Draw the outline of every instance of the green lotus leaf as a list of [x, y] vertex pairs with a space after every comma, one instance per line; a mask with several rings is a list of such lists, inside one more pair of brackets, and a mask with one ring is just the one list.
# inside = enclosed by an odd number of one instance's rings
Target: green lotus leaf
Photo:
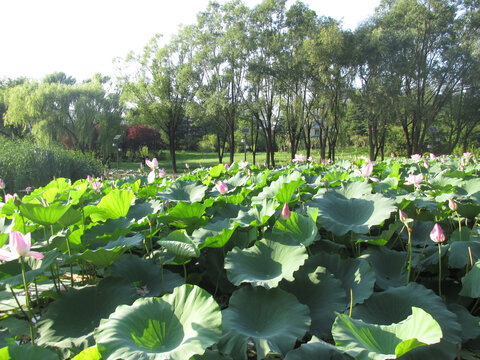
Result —
[[101, 221], [105, 221], [109, 219], [115, 219], [126, 216], [135, 197], [135, 196], [132, 192], [128, 190], [124, 190], [114, 189], [102, 198], [96, 207], [100, 211], [91, 214], [90, 216], [93, 222]]
[[265, 239], [261, 239], [252, 248], [242, 249], [236, 247], [226, 255], [224, 266], [227, 272], [228, 279], [235, 285], [247, 282], [257, 286], [262, 286], [268, 289], [276, 287], [283, 278], [291, 282], [294, 278], [293, 273], [309, 258], [305, 247], [300, 245], [291, 245]]
[[342, 183], [340, 188], [335, 189], [335, 193], [347, 199], [358, 198], [362, 197], [366, 195], [370, 195], [372, 192], [372, 186], [370, 183], [363, 181], [356, 181], [354, 182]]
[[299, 348], [289, 351], [283, 360], [320, 360], [318, 359], [327, 360], [349, 360], [350, 357], [346, 355], [335, 346], [313, 336], [311, 340], [307, 344], [302, 344]]
[[285, 354], [294, 347], [297, 340], [303, 337], [310, 327], [310, 321], [309, 310], [307, 306], [299, 303], [295, 296], [277, 288], [268, 290], [262, 287], [255, 287], [248, 286], [237, 289], [232, 295], [229, 302], [229, 307], [222, 311], [223, 321], [223, 335], [218, 344], [220, 351], [229, 354], [236, 360], [247, 360], [247, 342], [250, 338], [255, 344], [258, 360], [265, 358], [270, 351]]
[[285, 174], [280, 175], [278, 179], [274, 181], [268, 186], [263, 188], [261, 193], [259, 195], [252, 198], [252, 204], [258, 204], [262, 203], [266, 199], [275, 199], [281, 204], [290, 202], [293, 195], [297, 190], [299, 186], [306, 182], [301, 178], [301, 173], [297, 171], [293, 172], [293, 173], [285, 175]]
[[364, 259], [371, 263], [375, 272], [376, 282], [377, 286], [383, 289], [387, 289], [390, 287], [398, 287], [406, 284], [407, 276], [406, 265], [407, 253], [389, 249], [385, 247], [371, 247], [362, 253], [360, 258]]
[[167, 237], [159, 241], [156, 243], [160, 245], [176, 256], [174, 262], [177, 264], [183, 264], [191, 259], [191, 258], [200, 256], [200, 251], [198, 247], [189, 235], [183, 230], [176, 230], [167, 235]]
[[440, 326], [431, 315], [420, 308], [412, 307], [412, 314], [402, 321], [398, 323], [387, 325], [368, 324], [360, 320], [352, 319], [343, 314], [339, 314], [332, 328], [332, 333], [337, 347], [356, 359], [361, 360], [376, 359], [380, 360], [389, 359], [395, 359], [405, 354], [418, 347], [439, 343], [443, 335]]
[[193, 203], [179, 202], [172, 208], [170, 208], [167, 215], [160, 215], [157, 221], [172, 225], [182, 228], [189, 227], [197, 227], [204, 222], [203, 216], [207, 205], [199, 203]]
[[[319, 210], [319, 216], [318, 220], [327, 230], [331, 231], [336, 235], [344, 235], [350, 231], [360, 234], [364, 234], [370, 231], [370, 227], [382, 224], [382, 222], [390, 217], [390, 213], [397, 209], [393, 200], [378, 194], [374, 194], [364, 195], [358, 198], [348, 198], [335, 191], [329, 191], [322, 195], [316, 195], [309, 203], [309, 207], [317, 207]], [[346, 188], [347, 195], [351, 196], [350, 191], [354, 189]], [[355, 191], [359, 191], [356, 186]]]
[[141, 245], [144, 237], [141, 233], [138, 233], [130, 237], [125, 237], [121, 236], [119, 239], [109, 242], [103, 246], [92, 249], [88, 249], [81, 253], [72, 255], [68, 261], [71, 262], [77, 259], [81, 259], [99, 266], [107, 267], [114, 263], [117, 259], [121, 257], [124, 252], [133, 247]]
[[462, 289], [459, 294], [459, 295], [468, 297], [473, 298], [480, 298], [480, 260], [477, 261], [469, 272], [461, 279], [462, 285]]
[[36, 346], [23, 345], [21, 346], [11, 346], [5, 347], [0, 349], [0, 359], [5, 360], [36, 360], [40, 359], [45, 360], [59, 360], [58, 355], [50, 350]]
[[373, 184], [374, 189], [376, 193], [382, 193], [386, 192], [390, 189], [396, 189], [398, 186], [399, 182], [397, 178], [395, 177], [388, 177], [383, 180], [379, 182]]
[[273, 235], [286, 235], [292, 239], [295, 243], [300, 244], [307, 246], [311, 245], [315, 240], [318, 233], [318, 229], [316, 224], [312, 217], [308, 216], [307, 217], [299, 214], [295, 212], [291, 212], [290, 218], [286, 220], [279, 218], [276, 222], [272, 230]]
[[173, 294], [169, 294], [159, 298], [144, 298], [136, 300], [131, 306], [123, 305], [118, 307], [115, 312], [101, 322], [95, 333], [95, 339], [102, 358], [109, 359], [138, 360], [144, 359], [155, 360], [171, 359], [176, 360], [185, 360], [196, 354], [203, 354], [206, 348], [216, 343], [221, 338], [221, 312], [219, 307], [208, 292], [194, 285], [182, 285], [174, 290]]
[[242, 187], [246, 184], [250, 177], [239, 172], [232, 177], [227, 180], [224, 181], [226, 184], [234, 188], [238, 187]]
[[448, 306], [449, 310], [456, 314], [458, 323], [461, 325], [462, 330], [461, 337], [463, 342], [475, 339], [480, 337], [480, 317], [472, 315], [464, 306], [457, 304], [449, 304]]
[[202, 201], [208, 188], [199, 181], [175, 181], [171, 187], [162, 192], [157, 193], [157, 196], [166, 200], [178, 202], [183, 201], [183, 202], [194, 203]]
[[349, 177], [348, 173], [344, 172], [346, 171], [342, 171], [332, 170], [334, 171], [330, 171], [324, 175], [324, 180], [326, 180], [330, 186], [334, 186], [339, 182], [347, 180]]
[[335, 318], [335, 312], [343, 312], [347, 306], [347, 297], [341, 281], [337, 279], [332, 275], [324, 267], [318, 267], [311, 272], [308, 267], [304, 266], [294, 273], [295, 278], [293, 282], [281, 281], [280, 288], [295, 295], [299, 301], [309, 307], [312, 321], [311, 325], [310, 332], [320, 337], [331, 337], [330, 331]]
[[38, 341], [38, 345], [44, 345], [62, 348], [69, 348], [73, 346], [84, 347], [93, 344], [93, 331], [98, 325], [101, 319], [106, 317], [113, 312], [118, 305], [123, 304], [131, 304], [138, 296], [136, 288], [133, 285], [119, 279], [111, 278], [105, 278], [96, 286], [89, 286], [78, 289], [71, 289], [67, 292], [59, 295], [58, 299], [51, 303], [42, 318], [38, 323], [38, 330], [40, 337]]
[[238, 225], [236, 223], [230, 222], [230, 219], [226, 218], [218, 221], [211, 221], [206, 225], [196, 230], [192, 233], [192, 237], [195, 242], [199, 247], [201, 249], [205, 247], [223, 247], [228, 241], [231, 237], [235, 230]]
[[408, 317], [411, 313], [411, 308], [416, 307], [420, 308], [431, 315], [438, 323], [442, 329], [443, 337], [442, 341], [438, 344], [420, 347], [404, 355], [406, 360], [423, 359], [427, 360], [450, 359], [455, 358], [457, 345], [460, 341], [461, 328], [456, 318], [455, 314], [448, 310], [442, 299], [432, 291], [419, 284], [411, 282], [408, 286], [404, 286], [395, 288], [390, 288], [380, 293], [374, 293], [367, 301], [354, 307], [352, 317], [371, 324], [376, 324], [385, 325], [399, 322]]
[[137, 293], [146, 296], [159, 296], [165, 292], [172, 292], [174, 288], [183, 284], [183, 278], [179, 275], [163, 268], [149, 260], [141, 258], [137, 256], [129, 254], [125, 254], [113, 264], [110, 269], [110, 273], [112, 277], [119, 278], [132, 284], [137, 289]]
[[72, 360], [102, 360], [101, 355], [98, 350], [97, 346], [93, 346], [83, 350], [71, 359]]
[[191, 358], [188, 360], [231, 360], [231, 357], [227, 357], [227, 356], [222, 354], [218, 351], [214, 351], [210, 350], [207, 349], [203, 355], [195, 355]]
[[365, 260], [358, 258], [351, 258], [341, 259], [338, 254], [330, 254], [325, 252], [321, 252], [311, 257], [304, 263], [305, 271], [310, 272], [314, 271], [318, 266], [325, 267], [336, 279], [340, 280], [349, 304], [351, 299], [351, 290], [353, 294], [353, 304], [361, 303], [372, 295], [375, 283], [375, 274], [370, 264]]
[[237, 216], [231, 219], [232, 221], [242, 227], [256, 226], [257, 227], [262, 225], [266, 223], [276, 211], [277, 204], [275, 200], [268, 199], [264, 199], [261, 204], [256, 204], [252, 207], [248, 209], [240, 208]]
[[72, 207], [70, 207], [66, 213], [58, 220], [58, 223], [62, 225], [64, 227], [68, 227], [81, 221], [82, 221], [82, 212]]
[[214, 178], [218, 177], [226, 171], [226, 170], [223, 164], [219, 164], [209, 169], [209, 175], [213, 178]]
[[20, 203], [20, 210], [22, 215], [36, 223], [46, 226], [52, 225], [57, 223], [65, 214], [69, 209], [71, 205], [64, 206], [62, 203], [54, 203], [47, 206], [43, 206], [42, 204], [28, 203]]
[[466, 200], [470, 199], [473, 195], [479, 192], [480, 192], [480, 179], [478, 178], [472, 178], [474, 179], [465, 180], [458, 186], [457, 187], [458, 191], [457, 192], [458, 195], [463, 196]]
[[[455, 269], [463, 268], [470, 263], [470, 253], [472, 254], [472, 258], [477, 259], [480, 257], [480, 242], [478, 238], [473, 238], [467, 241], [451, 241], [456, 240], [453, 232], [450, 238], [450, 247], [448, 253], [448, 264], [450, 268], [457, 268]], [[462, 238], [469, 232], [469, 228], [463, 228], [461, 233]]]

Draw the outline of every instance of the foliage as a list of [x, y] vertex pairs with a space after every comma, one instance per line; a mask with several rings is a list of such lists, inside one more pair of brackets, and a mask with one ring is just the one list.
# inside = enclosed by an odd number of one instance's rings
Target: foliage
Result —
[[89, 155], [84, 155], [79, 152], [64, 150], [57, 146], [40, 146], [26, 140], [21, 140], [13, 141], [3, 137], [0, 143], [0, 178], [4, 180], [6, 184], [6, 191], [11, 193], [19, 191], [25, 191], [26, 186], [34, 188], [46, 185], [55, 177], [67, 177], [75, 180], [86, 177], [87, 175], [100, 176], [103, 172], [103, 167], [100, 162]]

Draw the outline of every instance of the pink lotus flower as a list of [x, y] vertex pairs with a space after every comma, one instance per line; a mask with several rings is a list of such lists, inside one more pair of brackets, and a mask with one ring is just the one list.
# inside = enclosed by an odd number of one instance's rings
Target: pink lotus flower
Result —
[[31, 243], [31, 236], [30, 232], [25, 235], [17, 231], [12, 231], [9, 235], [9, 244], [10, 252], [4, 249], [0, 249], [0, 260], [5, 261], [11, 261], [19, 258], [20, 257], [33, 257], [36, 259], [41, 259], [45, 256], [38, 252], [34, 251], [30, 251]]
[[154, 169], [158, 168], [158, 160], [155, 158], [154, 157], [151, 161], [147, 159], [145, 160], [145, 164], [152, 170], [156, 170]]
[[436, 223], [433, 229], [430, 234], [430, 236], [431, 240], [437, 243], [441, 243], [445, 241], [445, 237], [444, 233], [442, 229], [438, 223]]
[[242, 170], [246, 170], [247, 166], [248, 166], [248, 162], [246, 161], [240, 161], [239, 164], [239, 168]]
[[93, 178], [89, 175], [87, 175], [87, 178], [86, 178], [89, 183], [93, 182]]
[[436, 159], [436, 155], [434, 153], [430, 153], [430, 159], [432, 160]]
[[188, 169], [189, 169], [189, 164], [187, 163], [185, 163], [185, 168]]
[[470, 152], [467, 152], [463, 153], [463, 156], [467, 159], [469, 159], [472, 155], [472, 153]]
[[291, 214], [287, 203], [285, 203], [281, 212], [280, 217], [284, 220], [288, 220], [290, 218]]
[[424, 164], [424, 166], [427, 170], [429, 168], [429, 164], [425, 159]]
[[411, 174], [404, 180], [406, 180], [405, 185], [413, 185], [416, 187], [414, 188], [420, 189], [421, 185], [420, 185], [423, 181], [423, 175], [421, 174], [417, 175]]
[[449, 199], [448, 201], [448, 205], [449, 207], [452, 211], [456, 211], [458, 207], [458, 205], [453, 199]]
[[99, 193], [103, 185], [103, 183], [99, 181], [96, 181], [92, 183], [92, 187], [95, 192]]
[[301, 154], [295, 154], [295, 158], [291, 161], [294, 163], [304, 163], [307, 159], [305, 155]]
[[159, 170], [159, 177], [162, 178], [166, 176], [166, 170], [163, 168]]
[[355, 168], [354, 173], [356, 176], [360, 176], [366, 178], [366, 179], [370, 177], [370, 176], [373, 172], [373, 165], [370, 161], [369, 163], [365, 163], [361, 166], [361, 170], [356, 169]]
[[226, 163], [225, 165], [224, 163], [224, 168], [227, 170], [229, 170], [230, 167], [228, 163]]
[[408, 219], [408, 215], [407, 217], [406, 213], [399, 209], [399, 217], [401, 222], [404, 223], [406, 223], [404, 222]]
[[18, 197], [16, 193], [15, 193], [12, 195], [7, 193], [6, 195], [5, 193], [5, 203], [6, 203], [11, 199], [13, 198], [14, 199]]
[[219, 180], [218, 182], [217, 180], [216, 186], [217, 190], [222, 194], [224, 194], [228, 192], [228, 187], [224, 182]]
[[413, 154], [412, 156], [411, 154], [411, 159], [414, 161], [420, 161], [422, 159], [422, 155], [418, 154]]

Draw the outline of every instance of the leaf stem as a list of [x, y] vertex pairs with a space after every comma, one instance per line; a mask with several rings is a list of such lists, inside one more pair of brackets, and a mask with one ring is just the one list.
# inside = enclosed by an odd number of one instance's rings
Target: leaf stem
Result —
[[29, 324], [31, 341], [32, 346], [35, 346], [34, 339], [35, 339], [33, 326], [32, 321], [33, 316], [32, 313], [31, 301], [26, 280], [24, 264], [24, 259], [21, 255], [18, 261], [20, 261], [22, 276], [24, 288], [26, 299], [26, 304], [28, 312], [27, 320]]

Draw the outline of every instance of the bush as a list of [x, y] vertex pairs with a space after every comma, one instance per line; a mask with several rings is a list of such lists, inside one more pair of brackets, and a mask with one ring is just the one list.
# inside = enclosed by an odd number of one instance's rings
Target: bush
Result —
[[64, 177], [75, 181], [88, 175], [99, 176], [102, 174], [104, 169], [100, 161], [91, 156], [82, 154], [81, 152], [70, 150], [65, 150], [57, 146], [40, 146], [28, 141], [13, 141], [6, 138], [0, 138], [0, 178], [4, 180], [6, 184], [6, 192], [10, 193], [20, 191], [28, 186], [33, 187], [37, 187], [46, 185], [55, 177]]

